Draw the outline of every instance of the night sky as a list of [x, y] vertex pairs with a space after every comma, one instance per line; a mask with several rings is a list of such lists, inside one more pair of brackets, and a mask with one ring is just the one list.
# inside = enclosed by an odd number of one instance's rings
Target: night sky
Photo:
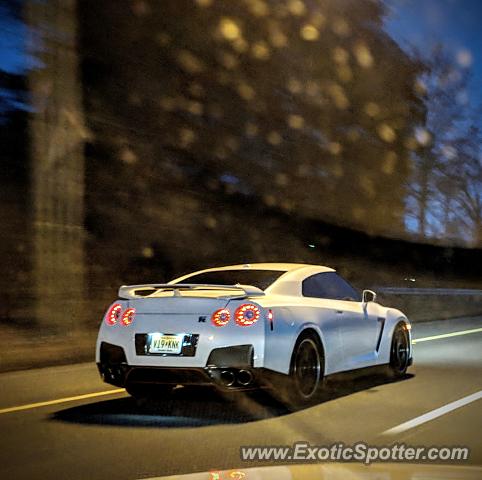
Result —
[[10, 16], [6, 6], [0, 3], [0, 69], [13, 73], [20, 73], [24, 71], [28, 65], [28, 59], [24, 49], [25, 30], [24, 25], [19, 21], [17, 21]]
[[397, 42], [405, 49], [410, 49], [412, 45], [422, 51], [428, 51], [436, 44], [442, 44], [450, 55], [454, 58], [461, 68], [468, 68], [472, 71], [473, 77], [469, 87], [468, 105], [482, 104], [482, 31], [480, 24], [482, 17], [482, 2], [478, 0], [389, 0], [385, 2], [391, 11], [386, 23], [386, 29]]

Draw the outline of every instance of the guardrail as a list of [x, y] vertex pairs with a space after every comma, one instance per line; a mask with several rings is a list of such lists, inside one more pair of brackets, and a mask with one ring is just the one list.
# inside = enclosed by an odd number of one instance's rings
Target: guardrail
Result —
[[421, 288], [399, 287], [381, 287], [373, 289], [377, 292], [385, 294], [410, 295], [438, 295], [443, 296], [447, 295], [454, 296], [475, 296], [482, 295], [482, 290], [474, 289], [465, 289], [443, 288]]
[[404, 287], [381, 287], [373, 289], [379, 294], [380, 302], [384, 305], [397, 308], [404, 312], [412, 321], [420, 322], [474, 316], [482, 316], [482, 290], [476, 289], [432, 288]]

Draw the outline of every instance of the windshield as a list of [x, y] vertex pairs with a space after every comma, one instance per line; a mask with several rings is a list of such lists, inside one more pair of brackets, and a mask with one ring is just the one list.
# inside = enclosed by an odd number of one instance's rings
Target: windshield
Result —
[[202, 273], [193, 275], [183, 279], [180, 283], [206, 284], [225, 285], [234, 285], [238, 284], [254, 286], [263, 290], [267, 288], [286, 272], [282, 271], [270, 270], [246, 270], [234, 269], [232, 270], [221, 270]]

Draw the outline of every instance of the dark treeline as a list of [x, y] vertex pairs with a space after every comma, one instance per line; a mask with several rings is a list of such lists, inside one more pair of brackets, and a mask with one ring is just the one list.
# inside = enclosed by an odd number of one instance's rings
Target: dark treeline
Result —
[[[298, 261], [334, 265], [358, 285], [377, 284], [404, 285], [405, 279], [415, 277], [423, 285], [478, 286], [481, 250], [460, 248], [456, 245], [478, 245], [482, 213], [480, 164], [475, 161], [479, 133], [457, 102], [469, 81], [439, 49], [432, 54], [407, 53], [384, 31], [385, 6], [372, 0], [248, 0], [78, 1], [52, 0], [46, 3], [26, 2], [25, 20], [36, 34], [36, 51], [41, 61], [26, 77], [1, 74], [2, 87], [24, 97], [28, 85], [38, 102], [31, 113], [8, 104], [0, 126], [2, 165], [9, 187], [2, 190], [2, 219], [8, 227], [0, 245], [10, 266], [20, 257], [19, 269], [13, 269], [2, 279], [3, 305], [12, 305], [20, 290], [27, 299], [55, 256], [49, 286], [36, 291], [37, 297], [50, 293], [53, 299], [70, 291], [62, 282], [62, 265], [67, 265], [74, 290], [84, 288], [99, 310], [111, 299], [119, 283], [161, 281], [193, 269], [229, 263], [263, 261]], [[32, 172], [41, 164], [54, 188], [32, 189]], [[45, 196], [50, 209], [45, 215], [34, 208]], [[80, 230], [68, 223], [74, 218], [85, 218]], [[70, 65], [79, 65], [79, 78], [69, 74]], [[86, 167], [77, 187], [71, 179]], [[76, 200], [82, 196], [85, 202], [76, 213]], [[69, 143], [75, 144], [75, 166]], [[71, 247], [59, 244], [70, 237]]]

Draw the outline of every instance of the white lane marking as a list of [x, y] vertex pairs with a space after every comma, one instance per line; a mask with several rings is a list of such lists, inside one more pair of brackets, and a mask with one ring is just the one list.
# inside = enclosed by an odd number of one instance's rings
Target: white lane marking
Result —
[[477, 329], [472, 329], [468, 330], [452, 332], [450, 333], [431, 336], [412, 340], [412, 344], [416, 344], [416, 343], [434, 340], [453, 337], [458, 336], [482, 332], [482, 328], [475, 328]]
[[86, 399], [115, 394], [125, 392], [125, 389], [115, 389], [113, 390], [103, 391], [99, 392], [91, 393], [69, 397], [62, 398], [53, 400], [34, 403], [0, 409], [0, 414], [2, 414], [25, 410], [63, 403]]
[[382, 435], [393, 435], [398, 434], [421, 425], [450, 412], [476, 401], [482, 398], [482, 390], [453, 402], [429, 412], [392, 428], [383, 432]]

